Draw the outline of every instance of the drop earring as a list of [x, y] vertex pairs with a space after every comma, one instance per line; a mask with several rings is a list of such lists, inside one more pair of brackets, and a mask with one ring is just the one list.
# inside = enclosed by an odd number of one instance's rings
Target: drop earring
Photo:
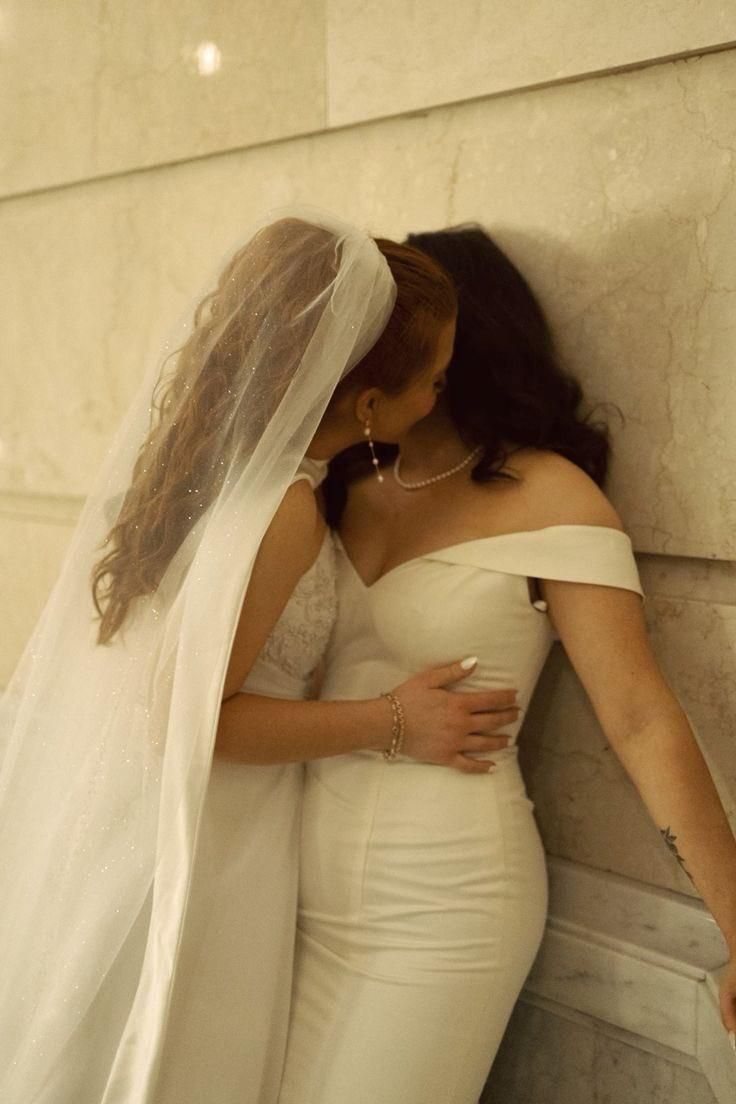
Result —
[[379, 461], [376, 455], [374, 445], [371, 434], [371, 428], [370, 421], [366, 421], [364, 425], [364, 435], [367, 440], [371, 455], [371, 460], [379, 483], [384, 483], [384, 477], [380, 470]]

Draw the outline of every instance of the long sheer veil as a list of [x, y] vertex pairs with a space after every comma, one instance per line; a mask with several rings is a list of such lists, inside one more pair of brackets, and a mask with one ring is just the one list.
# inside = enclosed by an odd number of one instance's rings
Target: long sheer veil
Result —
[[[152, 1090], [186, 911], [198, 826], [209, 774], [224, 677], [238, 615], [258, 546], [313, 436], [337, 383], [376, 342], [394, 307], [396, 288], [386, 260], [368, 234], [308, 206], [272, 211], [251, 228], [147, 373], [87, 498], [57, 581], [2, 701], [0, 741], [0, 1096], [4, 1104], [27, 1104], [46, 1099], [44, 1087], [101, 992], [134, 924], [146, 923], [145, 949], [116, 1038], [102, 1040], [113, 1056], [104, 1101], [147, 1101]], [[130, 507], [131, 474], [153, 464], [158, 478], [149, 481], [148, 514], [166, 485], [174, 507], [138, 539], [131, 552], [131, 569], [142, 580], [121, 628], [107, 644], [98, 643], [99, 621], [92, 602], [90, 572], [106, 550], [105, 540]], [[171, 470], [180, 428], [194, 415], [207, 430], [197, 442], [184, 477]], [[151, 568], [168, 548], [165, 570], [157, 579]]]

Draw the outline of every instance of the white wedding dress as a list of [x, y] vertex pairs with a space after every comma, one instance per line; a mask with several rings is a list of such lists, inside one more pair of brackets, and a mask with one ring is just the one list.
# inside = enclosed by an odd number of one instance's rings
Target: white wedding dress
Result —
[[[214, 757], [206, 794], [193, 875], [156, 1086], [151, 1098], [158, 1104], [276, 1104], [281, 1078], [289, 1013], [297, 901], [299, 830], [304, 778], [304, 764], [248, 765]], [[335, 553], [332, 535], [328, 528], [316, 560], [299, 581], [241, 690], [294, 701], [310, 696], [313, 672], [323, 654], [336, 616]], [[136, 985], [148, 931], [148, 907], [142, 911], [104, 985], [37, 1103], [56, 1104], [59, 1100], [95, 1104], [101, 1100], [114, 1054], [109, 1050], [120, 1036]], [[326, 465], [305, 458], [296, 475], [316, 486], [326, 472]], [[125, 1078], [112, 1098], [133, 1099]], [[263, 736], [278, 741], [278, 731]]]
[[[239, 615], [261, 541], [327, 412], [336, 388], [372, 349], [391, 320], [399, 289], [387, 259], [369, 233], [312, 206], [291, 205], [266, 212], [246, 229], [177, 320], [146, 370], [94, 477], [54, 586], [0, 702], [0, 1095], [1, 1104], [160, 1104], [164, 1101], [269, 1104], [276, 1092], [288, 1001], [297, 871], [296, 845], [303, 768], [212, 765], [222, 690]], [[324, 647], [335, 605], [329, 536], [316, 566], [300, 583], [291, 605], [245, 685], [262, 693], [300, 697], [306, 691], [308, 671]], [[287, 740], [285, 726], [261, 724], [258, 740]]]
[[[299, 837], [304, 768], [302, 763], [262, 765], [239, 764], [214, 758], [197, 849], [195, 868], [155, 1104], [274, 1104], [278, 1096], [288, 1025], [296, 919]], [[256, 694], [295, 700], [310, 696], [312, 674], [324, 652], [336, 616], [335, 555], [332, 534], [327, 530], [317, 559], [299, 581], [287, 605], [241, 689]], [[307, 478], [314, 488], [326, 471], [326, 465], [305, 459], [296, 478]], [[265, 735], [277, 742], [278, 730]]]
[[[517, 761], [519, 721], [503, 729], [513, 737], [508, 747], [484, 756], [499, 764], [494, 774], [472, 775], [399, 757], [389, 764], [379, 753], [366, 751], [308, 763], [303, 816], [299, 920], [293, 1005], [281, 1104], [476, 1104], [517, 996], [537, 952], [545, 926], [548, 890], [544, 851]], [[339, 616], [327, 656], [322, 698], [363, 699], [394, 687], [416, 672], [474, 653], [480, 660], [472, 676], [458, 685], [458, 691], [514, 687], [525, 710], [555, 636], [542, 599], [535, 597], [531, 580], [542, 578], [584, 582], [642, 592], [628, 535], [607, 527], [561, 525], [465, 542], [402, 563], [369, 586], [363, 583], [341, 545], [337, 544]]]

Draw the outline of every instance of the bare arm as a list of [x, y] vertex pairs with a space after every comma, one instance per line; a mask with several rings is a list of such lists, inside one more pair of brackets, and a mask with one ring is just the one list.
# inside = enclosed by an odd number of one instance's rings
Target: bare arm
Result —
[[[305, 481], [298, 481], [287, 492], [259, 548], [243, 604], [227, 670], [214, 754], [223, 759], [259, 764], [308, 760], [364, 749], [381, 750], [391, 743], [392, 709], [385, 699], [332, 702], [293, 701], [239, 692], [298, 581], [316, 557], [325, 530], [311, 489]], [[473, 773], [486, 772], [489, 764], [477, 761], [463, 753], [494, 750], [505, 745], [506, 738], [490, 735], [517, 718], [513, 690], [457, 695], [443, 689], [445, 684], [456, 683], [471, 672], [455, 664], [416, 676], [396, 689], [406, 712], [407, 730], [403, 751], [416, 758]]]
[[255, 763], [294, 761], [368, 748], [381, 748], [390, 743], [391, 709], [387, 701], [332, 703], [292, 701], [239, 692], [260, 651], [282, 613], [298, 581], [317, 556], [325, 528], [308, 482], [301, 480], [290, 486], [260, 545], [242, 607], [225, 678], [223, 698], [216, 740], [217, 756]]
[[563, 645], [589, 697], [606, 736], [633, 781], [666, 844], [689, 875], [721, 929], [732, 953], [736, 955], [736, 843], [709, 771], [684, 712], [661, 671], [649, 644], [640, 597], [635, 593], [617, 588], [545, 580], [542, 587]]
[[[627, 771], [675, 860], [684, 868], [718, 924], [730, 949], [731, 960], [721, 982], [721, 1013], [724, 1025], [732, 1034], [736, 1029], [736, 842], [709, 771], [686, 716], [656, 661], [648, 637], [640, 595], [620, 588], [543, 579], [541, 585], [550, 616], [574, 668], [588, 694], [605, 735]], [[563, 458], [551, 455], [538, 468], [531, 492], [537, 515], [549, 524], [569, 523], [624, 527], [613, 506], [588, 476]]]
[[240, 692], [223, 705], [216, 749], [218, 756], [243, 762], [264, 763], [303, 761], [366, 749], [381, 750], [391, 743], [392, 709], [385, 699], [353, 701], [291, 701]]
[[609, 587], [544, 580], [543, 590], [563, 645], [590, 698], [605, 734], [633, 781], [664, 842], [689, 875], [723, 933], [731, 957], [720, 983], [720, 1012], [733, 1046], [736, 1029], [736, 842], [709, 771], [686, 716], [665, 679], [650, 648], [639, 596], [632, 592]]
[[324, 528], [313, 491], [306, 480], [299, 480], [288, 489], [260, 545], [244, 600], [235, 634], [224, 685], [223, 701], [227, 701], [239, 688], [245, 680], [268, 637], [282, 613], [298, 581], [314, 561], [319, 551]]

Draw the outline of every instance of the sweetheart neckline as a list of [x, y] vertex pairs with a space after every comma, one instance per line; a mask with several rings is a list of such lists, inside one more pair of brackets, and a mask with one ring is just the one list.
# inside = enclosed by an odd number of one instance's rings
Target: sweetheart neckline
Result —
[[342, 551], [355, 577], [364, 590], [369, 591], [376, 587], [382, 581], [403, 568], [426, 559], [470, 545], [489, 542], [511, 537], [526, 536], [558, 529], [601, 529], [617, 533], [624, 536], [628, 536], [625, 531], [609, 526], [602, 526], [586, 524], [560, 524], [541, 527], [533, 530], [524, 530], [492, 535], [486, 537], [474, 538], [431, 550], [401, 562], [382, 574], [371, 583], [366, 583], [355, 566], [337, 530], [333, 531], [335, 540]]

